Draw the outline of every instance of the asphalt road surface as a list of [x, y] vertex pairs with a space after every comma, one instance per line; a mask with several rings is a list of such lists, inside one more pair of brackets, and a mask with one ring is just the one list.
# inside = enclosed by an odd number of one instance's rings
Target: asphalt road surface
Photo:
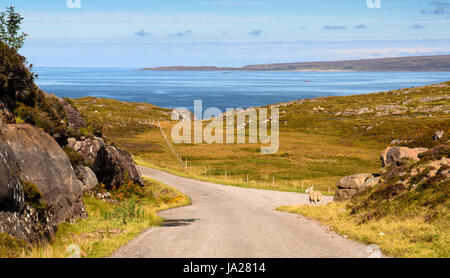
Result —
[[[111, 257], [160, 258], [276, 258], [327, 257], [369, 257], [366, 245], [349, 240], [341, 236], [326, 230], [318, 224], [297, 215], [276, 211], [275, 208], [284, 205], [295, 205], [308, 203], [308, 196], [304, 194], [234, 187], [199, 181], [176, 176], [154, 169], [139, 167], [142, 175], [162, 182], [188, 195], [192, 200], [192, 205], [168, 210], [158, 214], [167, 220], [161, 227], [150, 228], [128, 244], [117, 250]], [[324, 196], [324, 203], [332, 201], [332, 197]]]

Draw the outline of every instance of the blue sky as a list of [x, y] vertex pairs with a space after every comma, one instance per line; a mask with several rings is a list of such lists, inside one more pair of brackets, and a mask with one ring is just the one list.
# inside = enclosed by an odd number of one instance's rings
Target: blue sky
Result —
[[417, 55], [450, 54], [450, 1], [408, 0], [381, 0], [381, 8], [369, 8], [365, 0], [200, 0], [128, 0], [124, 1], [104, 0], [81, 0], [81, 8], [68, 8], [66, 0], [10, 1], [0, 0], [0, 6], [13, 5], [25, 18], [22, 30], [30, 35], [21, 51], [35, 66], [141, 67], [150, 66], [196, 65], [239, 66], [258, 63], [287, 62], [385, 57]]

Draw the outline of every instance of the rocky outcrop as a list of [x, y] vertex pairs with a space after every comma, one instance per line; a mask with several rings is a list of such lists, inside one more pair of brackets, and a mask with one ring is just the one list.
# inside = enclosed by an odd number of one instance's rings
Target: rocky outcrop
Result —
[[83, 138], [82, 140], [78, 140], [78, 141], [74, 138], [69, 138], [68, 141], [68, 147], [72, 148], [80, 154], [84, 159], [86, 163], [92, 166], [93, 166], [97, 158], [98, 153], [101, 149], [106, 147], [106, 145], [103, 139], [98, 137], [94, 137], [90, 138]]
[[17, 160], [12, 149], [11, 148], [0, 135], [0, 204], [0, 211], [12, 211], [10, 212], [22, 211], [25, 206], [24, 197], [22, 186], [18, 175], [19, 173], [19, 169], [17, 164]]
[[10, 146], [11, 142], [8, 142], [5, 138], [5, 132], [4, 127], [0, 129], [0, 220], [0, 233], [7, 233], [19, 239], [30, 242], [45, 241], [52, 237], [57, 227], [50, 223], [52, 215], [50, 211], [42, 211], [38, 212], [32, 205], [28, 204], [25, 195], [22, 178], [20, 177], [21, 171], [20, 165], [21, 161], [16, 156], [14, 148]]
[[80, 165], [76, 167], [75, 172], [78, 178], [81, 182], [83, 191], [85, 191], [89, 190], [93, 188], [98, 184], [98, 180], [95, 174], [89, 167]]
[[382, 152], [380, 157], [382, 166], [383, 167], [401, 160], [401, 159], [406, 158], [411, 159], [415, 161], [418, 161], [419, 159], [418, 155], [427, 151], [429, 149], [423, 148], [415, 148], [413, 149], [405, 147], [388, 147]]
[[67, 100], [60, 98], [59, 97], [59, 101], [63, 108], [65, 114], [66, 114], [67, 118], [67, 122], [69, 130], [74, 134], [78, 134], [80, 133], [80, 129], [86, 127], [87, 125], [85, 121], [81, 115], [79, 113]]
[[[404, 147], [390, 147], [384, 150], [381, 155], [382, 166], [385, 168], [381, 177], [371, 174], [358, 174], [342, 178], [336, 185], [339, 189], [335, 191], [334, 201], [342, 201], [350, 199], [359, 193], [380, 184], [385, 187], [384, 189], [386, 198], [392, 198], [411, 188], [422, 187], [430, 187], [442, 181], [448, 181], [450, 177], [450, 148], [446, 145], [441, 145], [432, 149], [418, 148], [413, 149]], [[409, 159], [404, 161], [403, 157]]]
[[42, 201], [46, 203], [53, 212], [51, 219], [47, 222], [52, 225], [57, 225], [71, 219], [84, 216], [85, 212], [82, 200], [82, 192], [80, 180], [78, 180], [67, 156], [54, 139], [48, 134], [39, 129], [27, 124], [9, 125], [2, 130], [3, 137], [15, 155], [17, 164], [21, 178], [34, 184], [42, 194]]
[[372, 174], [366, 173], [361, 174], [357, 174], [345, 177], [338, 181], [336, 185], [339, 189], [335, 192], [334, 201], [342, 201], [350, 199], [360, 192], [366, 189], [374, 186], [379, 183], [379, 177], [376, 177]]
[[113, 146], [109, 146], [105, 148], [101, 148], [97, 155], [97, 158], [93, 167], [93, 169], [97, 176], [99, 182], [105, 184], [109, 189], [121, 187], [125, 176], [127, 173], [132, 181], [142, 185], [143, 183], [141, 176], [130, 154], [124, 151]]
[[126, 174], [134, 181], [139, 184], [143, 184], [141, 176], [130, 154], [114, 146], [107, 146], [102, 138], [96, 137], [91, 138], [86, 138], [82, 140], [77, 140], [74, 138], [69, 138], [68, 142], [68, 146], [72, 148], [80, 154], [96, 175], [98, 182], [105, 184], [107, 188], [111, 189], [120, 187]]

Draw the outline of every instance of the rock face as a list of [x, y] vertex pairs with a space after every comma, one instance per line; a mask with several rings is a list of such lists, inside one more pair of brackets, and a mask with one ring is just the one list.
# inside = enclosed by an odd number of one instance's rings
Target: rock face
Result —
[[101, 148], [97, 155], [97, 158], [93, 167], [93, 169], [96, 174], [99, 181], [104, 184], [109, 188], [117, 188], [121, 186], [123, 182], [124, 178], [127, 172], [131, 179], [137, 183], [142, 185], [143, 183], [141, 176], [132, 158], [128, 153], [113, 146], [109, 146], [105, 148]]
[[36, 216], [36, 212], [30, 207], [26, 205], [22, 185], [18, 175], [19, 171], [17, 160], [12, 149], [11, 148], [4, 139], [2, 133], [0, 133], [0, 219], [0, 233], [7, 233], [17, 238], [28, 241], [38, 241], [42, 239], [42, 235], [41, 224]]
[[85, 212], [82, 200], [82, 190], [80, 181], [78, 180], [67, 156], [54, 139], [48, 134], [30, 125], [25, 124], [21, 125], [9, 125], [2, 132], [5, 139], [14, 153], [18, 167], [20, 171], [21, 178], [30, 182], [34, 183], [42, 194], [42, 199], [53, 210], [53, 215], [49, 222], [51, 225], [57, 225], [71, 219], [84, 216]]
[[23, 190], [20, 180], [18, 175], [19, 171], [16, 158], [13, 151], [10, 147], [4, 140], [0, 134], [0, 203], [0, 211], [8, 211], [12, 212], [21, 211], [25, 206]]
[[93, 166], [97, 158], [98, 153], [101, 149], [106, 147], [106, 145], [103, 139], [98, 137], [94, 137], [78, 141], [74, 138], [69, 138], [68, 141], [68, 146], [72, 148], [80, 154], [84, 159], [86, 163]]
[[375, 186], [379, 182], [379, 178], [371, 174], [367, 173], [358, 174], [345, 177], [338, 181], [336, 185], [339, 189], [335, 192], [334, 201], [341, 201], [349, 199], [353, 197], [358, 193], [368, 188]]
[[382, 153], [380, 157], [382, 166], [383, 167], [396, 162], [402, 159], [403, 158], [407, 158], [411, 159], [415, 161], [419, 160], [418, 154], [425, 152], [429, 149], [423, 148], [415, 148], [413, 149], [405, 147], [387, 147]]
[[121, 186], [126, 173], [127, 173], [132, 180], [139, 184], [143, 184], [141, 176], [131, 156], [126, 152], [113, 146], [107, 146], [102, 138], [94, 137], [78, 141], [74, 138], [69, 138], [68, 142], [68, 146], [72, 148], [80, 154], [84, 158], [86, 163], [91, 167], [97, 178], [98, 182], [105, 184], [109, 189], [113, 188], [117, 188]]
[[89, 167], [85, 166], [78, 166], [75, 170], [75, 172], [79, 180], [81, 181], [82, 185], [82, 190], [85, 191], [89, 190], [96, 186], [99, 183], [95, 174]]

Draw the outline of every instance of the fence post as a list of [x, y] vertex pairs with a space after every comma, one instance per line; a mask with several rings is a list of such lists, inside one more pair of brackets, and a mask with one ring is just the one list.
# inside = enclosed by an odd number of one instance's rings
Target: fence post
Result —
[[249, 175], [247, 173], [247, 184], [249, 181]]
[[227, 171], [225, 171], [225, 180], [227, 180]]

